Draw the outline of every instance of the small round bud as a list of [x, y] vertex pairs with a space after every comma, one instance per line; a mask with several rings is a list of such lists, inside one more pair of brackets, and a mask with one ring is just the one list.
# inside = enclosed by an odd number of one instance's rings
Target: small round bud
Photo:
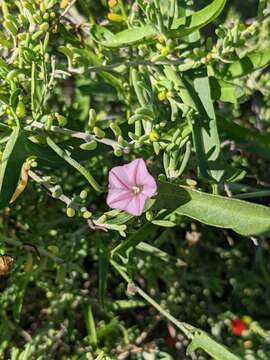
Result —
[[118, 157], [122, 156], [123, 153], [121, 149], [120, 148], [116, 148], [115, 150], [114, 148], [114, 155]]
[[44, 32], [47, 32], [49, 28], [49, 24], [46, 22], [42, 23], [40, 26], [40, 30]]
[[83, 200], [87, 198], [88, 194], [89, 193], [85, 190], [83, 190], [79, 193], [81, 194], [79, 195], [82, 200], [83, 198]]
[[76, 213], [75, 209], [68, 207], [66, 211], [67, 216], [70, 217], [74, 217]]
[[83, 218], [85, 219], [89, 219], [92, 215], [92, 212], [88, 211], [85, 211], [83, 214]]

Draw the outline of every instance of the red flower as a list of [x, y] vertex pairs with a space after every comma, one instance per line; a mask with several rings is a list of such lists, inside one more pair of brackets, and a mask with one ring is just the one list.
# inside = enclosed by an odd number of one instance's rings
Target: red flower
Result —
[[242, 320], [238, 319], [231, 321], [231, 329], [232, 333], [236, 336], [241, 336], [244, 330], [245, 331], [247, 327], [247, 325]]

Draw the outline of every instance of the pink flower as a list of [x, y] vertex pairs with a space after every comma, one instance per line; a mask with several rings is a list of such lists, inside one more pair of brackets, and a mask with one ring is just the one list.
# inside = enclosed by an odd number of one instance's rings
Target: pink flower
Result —
[[107, 199], [108, 206], [115, 209], [123, 210], [132, 215], [137, 216], [141, 215], [143, 211], [146, 200], [154, 195], [157, 189], [156, 183], [153, 177], [149, 174], [144, 159], [135, 159], [135, 160], [125, 165], [112, 168], [109, 173], [109, 189]]

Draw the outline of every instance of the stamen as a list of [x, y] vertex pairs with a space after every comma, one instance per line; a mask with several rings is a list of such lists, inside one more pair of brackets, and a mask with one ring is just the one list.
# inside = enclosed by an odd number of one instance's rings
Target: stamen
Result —
[[142, 192], [143, 190], [143, 186], [134, 186], [133, 185], [132, 190], [134, 194], [135, 195], [136, 195]]

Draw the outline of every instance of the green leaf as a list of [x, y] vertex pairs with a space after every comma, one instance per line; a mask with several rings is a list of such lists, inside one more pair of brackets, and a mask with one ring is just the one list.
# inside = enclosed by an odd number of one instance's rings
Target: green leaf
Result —
[[252, 52], [245, 56], [241, 59], [232, 63], [228, 68], [226, 72], [226, 75], [230, 78], [234, 78], [243, 76], [253, 72], [269, 64], [270, 62], [270, 48], [268, 48], [262, 51], [256, 51]]
[[0, 209], [8, 205], [17, 187], [21, 172], [22, 166], [27, 157], [27, 153], [25, 147], [25, 135], [18, 125], [13, 131], [7, 143], [3, 153], [1, 162], [0, 166]]
[[[192, 32], [196, 31], [205, 26], [217, 18], [223, 9], [226, 3], [226, 0], [214, 0], [212, 3], [199, 11], [187, 16], [184, 16], [178, 19], [174, 20], [171, 31], [169, 31], [170, 36], [175, 37], [182, 37], [192, 33]], [[114, 35], [106, 30], [101, 34], [107, 38], [105, 41], [100, 41], [103, 46], [110, 47], [118, 47], [129, 46], [134, 44], [138, 44], [154, 38], [158, 33], [156, 29], [151, 25], [144, 25], [146, 26], [137, 27], [130, 29], [124, 30]]]
[[64, 150], [59, 147], [53, 140], [48, 137], [47, 138], [47, 143], [51, 148], [51, 149], [55, 151], [57, 155], [58, 155], [83, 175], [90, 185], [98, 192], [102, 192], [102, 190], [100, 186], [93, 177], [88, 170], [75, 160], [69, 156], [69, 154]]
[[207, 25], [216, 19], [220, 14], [224, 8], [225, 4], [226, 4], [226, 0], [214, 0], [211, 4], [200, 10], [188, 16], [177, 19], [173, 21], [172, 29], [177, 29], [178, 36], [185, 36], [193, 32], [198, 30]]
[[199, 175], [206, 181], [235, 181], [240, 177], [244, 177], [244, 172], [238, 169], [234, 169], [227, 165], [222, 156], [220, 147], [220, 143], [215, 112], [211, 94], [210, 84], [206, 69], [202, 68], [196, 70], [189, 74], [189, 77], [185, 75], [180, 76], [170, 67], [166, 65], [164, 73], [173, 82], [176, 90], [184, 103], [193, 110], [188, 116], [190, 126], [192, 130], [193, 142], [196, 150], [196, 154], [199, 171]]
[[238, 85], [213, 77], [209, 77], [211, 92], [211, 96], [213, 100], [219, 100], [223, 102], [229, 102], [235, 104], [237, 104], [238, 100], [245, 94], [243, 88]]
[[89, 304], [88, 306], [87, 304], [84, 310], [84, 315], [89, 342], [93, 347], [96, 347], [98, 342], [97, 337], [96, 327], [94, 318], [91, 305]]
[[266, 132], [267, 133], [262, 133], [256, 129], [245, 128], [231, 120], [231, 121], [224, 118], [219, 117], [218, 120], [219, 127], [224, 130], [228, 137], [233, 140], [245, 150], [258, 155], [266, 160], [270, 160], [270, 134]]
[[231, 229], [242, 235], [261, 235], [270, 232], [270, 208], [260, 205], [236, 199], [215, 195], [205, 193], [182, 186], [178, 186], [167, 182], [159, 182], [158, 195], [153, 207], [154, 210], [166, 209], [179, 214], [184, 215], [197, 220], [205, 224], [217, 227]]
[[240, 358], [232, 353], [232, 352], [222, 345], [218, 343], [208, 335], [208, 334], [201, 330], [197, 330], [193, 336], [192, 341], [189, 345], [187, 349], [187, 355], [189, 355], [193, 352], [198, 349], [202, 349], [210, 355], [213, 359], [218, 360], [240, 360]]

